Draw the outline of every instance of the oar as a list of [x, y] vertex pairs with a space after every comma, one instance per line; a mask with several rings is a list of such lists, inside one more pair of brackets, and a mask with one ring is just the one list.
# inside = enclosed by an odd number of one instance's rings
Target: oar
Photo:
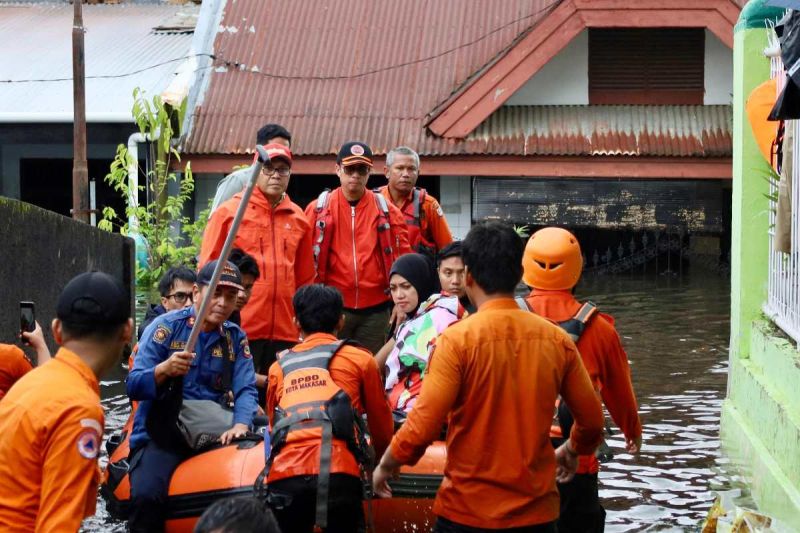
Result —
[[224, 266], [228, 258], [239, 227], [262, 167], [271, 160], [266, 150], [260, 145], [255, 145], [258, 156], [256, 161], [252, 166], [251, 174], [247, 186], [244, 191], [242, 198], [220, 254], [217, 264], [214, 270], [213, 275], [199, 309], [185, 349], [189, 353], [193, 352], [204, 321], [208, 313], [211, 299], [214, 293]]

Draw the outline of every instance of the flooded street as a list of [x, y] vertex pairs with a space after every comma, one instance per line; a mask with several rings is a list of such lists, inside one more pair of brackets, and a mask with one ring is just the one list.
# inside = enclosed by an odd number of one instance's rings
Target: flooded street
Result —
[[[697, 529], [713, 500], [712, 490], [729, 488], [732, 483], [721, 469], [725, 462], [719, 458], [718, 432], [720, 407], [725, 394], [729, 327], [729, 283], [726, 277], [710, 273], [693, 272], [682, 277], [631, 274], [587, 278], [578, 287], [579, 298], [593, 300], [601, 310], [614, 316], [632, 365], [632, 372], [644, 428], [643, 450], [636, 460], [623, 452], [624, 437], [617, 431], [607, 442], [617, 454], [612, 461], [603, 465], [601, 472], [600, 495], [607, 512], [606, 531], [681, 531]], [[121, 369], [118, 375], [101, 384], [108, 434], [116, 432], [128, 415], [128, 404], [121, 381], [123, 373]], [[98, 500], [98, 515], [84, 524], [84, 531], [122, 532], [125, 526], [107, 519], [104, 502]]]

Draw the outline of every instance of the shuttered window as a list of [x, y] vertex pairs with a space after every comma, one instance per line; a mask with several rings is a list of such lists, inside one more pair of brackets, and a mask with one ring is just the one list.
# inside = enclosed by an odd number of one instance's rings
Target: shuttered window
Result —
[[589, 96], [591, 104], [702, 104], [704, 91], [704, 46], [705, 34], [703, 28], [646, 28], [642, 29], [589, 29]]

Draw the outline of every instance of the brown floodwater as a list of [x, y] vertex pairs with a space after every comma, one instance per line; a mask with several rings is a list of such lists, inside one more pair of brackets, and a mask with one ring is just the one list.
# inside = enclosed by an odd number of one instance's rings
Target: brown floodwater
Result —
[[[622, 434], [617, 431], [607, 440], [616, 457], [603, 465], [600, 476], [600, 495], [607, 512], [606, 531], [683, 531], [697, 529], [714, 499], [714, 491], [738, 486], [740, 481], [726, 472], [727, 461], [720, 456], [718, 434], [720, 410], [726, 387], [730, 284], [727, 278], [713, 273], [691, 272], [680, 277], [649, 274], [602, 276], [584, 279], [578, 289], [579, 299], [588, 298], [614, 317], [632, 366], [632, 373], [644, 429], [643, 448], [637, 458], [624, 453]], [[124, 369], [100, 383], [106, 415], [107, 435], [116, 432], [124, 423], [129, 411], [122, 381]], [[84, 531], [123, 532], [125, 526], [108, 518], [101, 499], [97, 515], [84, 523]]]

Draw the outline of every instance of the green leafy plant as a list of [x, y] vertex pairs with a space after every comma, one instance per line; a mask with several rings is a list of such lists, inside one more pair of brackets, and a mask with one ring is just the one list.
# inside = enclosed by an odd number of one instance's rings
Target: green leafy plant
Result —
[[[186, 163], [181, 180], [173, 170], [173, 162], [180, 162], [180, 155], [173, 145], [173, 139], [185, 111], [185, 101], [179, 110], [165, 105], [157, 95], [149, 101], [138, 87], [134, 92], [133, 115], [140, 130], [152, 143], [153, 160], [152, 167], [146, 174], [146, 185], [140, 185], [133, 191], [129, 182], [128, 169], [132, 164], [139, 168], [125, 145], [120, 144], [105, 180], [126, 200], [126, 206], [123, 217], [110, 207], [104, 207], [98, 227], [133, 237], [137, 240], [137, 256], [141, 247], [145, 252], [146, 257], [145, 266], [136, 261], [136, 284], [138, 292], [154, 295], [158, 282], [167, 269], [178, 264], [192, 264], [198, 254], [203, 231], [208, 218], [208, 210], [204, 211], [195, 222], [183, 214], [185, 205], [190, 199], [194, 190], [194, 182], [190, 164]], [[143, 205], [139, 201], [139, 191], [146, 191], [150, 200]]]
[[520, 238], [525, 239], [529, 238], [529, 226], [527, 225], [522, 225], [520, 226], [514, 225], [513, 228]]

